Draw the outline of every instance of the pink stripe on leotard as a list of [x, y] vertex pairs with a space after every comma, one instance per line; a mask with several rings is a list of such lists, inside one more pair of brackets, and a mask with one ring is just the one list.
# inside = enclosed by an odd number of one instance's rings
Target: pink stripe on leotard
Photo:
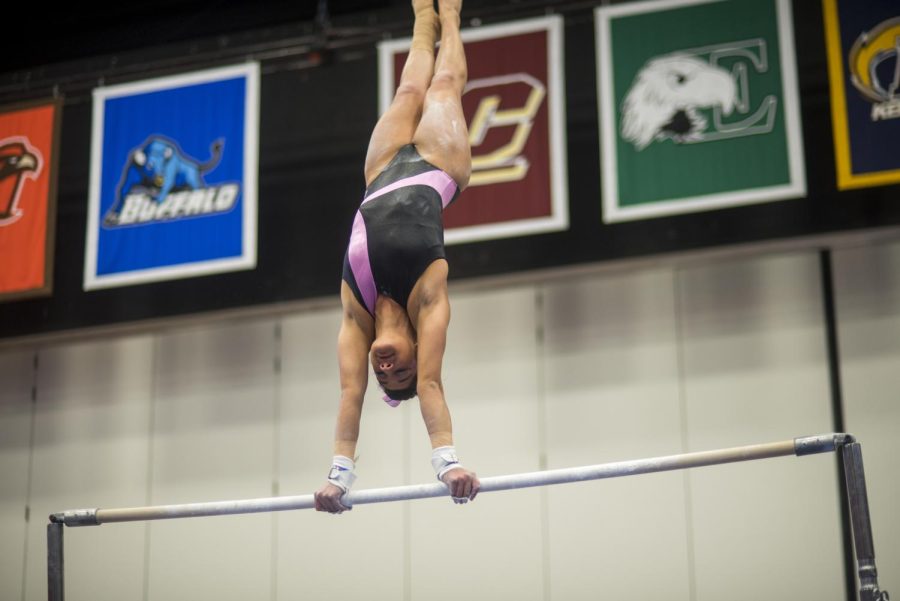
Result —
[[442, 208], [446, 208], [456, 191], [456, 182], [446, 173], [439, 170], [435, 170], [399, 180], [375, 192], [364, 198], [363, 204], [382, 195], [402, 187], [417, 185], [424, 185], [432, 188], [441, 196], [442, 204]]
[[370, 263], [367, 242], [367, 233], [361, 212], [357, 211], [354, 221], [348, 249], [348, 255], [351, 269], [368, 311], [373, 315], [375, 314], [376, 289]]

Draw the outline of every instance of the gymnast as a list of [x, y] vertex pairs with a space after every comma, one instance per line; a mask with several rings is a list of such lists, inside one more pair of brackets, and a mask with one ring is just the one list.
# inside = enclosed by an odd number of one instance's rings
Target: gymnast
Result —
[[[467, 185], [471, 170], [471, 154], [461, 100], [467, 76], [466, 60], [459, 32], [461, 0], [439, 0], [437, 13], [432, 0], [412, 0], [415, 19], [411, 46], [394, 99], [373, 130], [365, 162], [366, 193], [354, 220], [344, 264], [341, 287], [342, 321], [338, 337], [338, 353], [341, 393], [335, 434], [334, 457], [327, 483], [315, 493], [316, 510], [339, 514], [350, 508], [341, 501], [355, 480], [354, 462], [369, 362], [391, 408], [416, 395], [433, 450], [431, 461], [437, 478], [448, 486], [453, 501], [459, 505], [475, 498], [480, 486], [477, 476], [459, 463], [453, 444], [451, 419], [444, 397], [441, 374], [450, 310], [447, 289], [448, 266], [443, 245], [442, 211]], [[440, 36], [440, 47], [435, 58], [435, 41]]]

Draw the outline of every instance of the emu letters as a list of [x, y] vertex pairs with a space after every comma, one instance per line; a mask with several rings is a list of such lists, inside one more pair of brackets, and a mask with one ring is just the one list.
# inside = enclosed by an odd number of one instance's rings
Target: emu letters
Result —
[[612, 222], [653, 217], [805, 196], [805, 181], [790, 0], [659, 0], [596, 8], [595, 12], [604, 222]]

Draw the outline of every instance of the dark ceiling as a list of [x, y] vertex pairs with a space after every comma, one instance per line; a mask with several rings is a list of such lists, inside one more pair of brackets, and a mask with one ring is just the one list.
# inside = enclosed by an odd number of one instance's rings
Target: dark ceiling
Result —
[[[411, 20], [410, 0], [154, 0], [127, 0], [80, 3], [62, 2], [47, 10], [30, 10], [26, 1], [15, 4], [10, 19], [6, 11], [0, 36], [0, 74], [23, 73], [38, 67], [89, 58], [181, 44], [191, 41], [246, 33], [288, 29], [306, 34], [324, 32], [329, 39], [357, 36], [361, 30], [382, 31], [385, 26], [407, 25], [407, 19]], [[491, 21], [542, 15], [550, 10], [590, 7], [603, 0], [465, 0], [463, 16]], [[614, 4], [623, 0], [605, 0]]]
[[[123, 0], [119, 2], [80, 3], [60, 2], [52, 10], [32, 11], [14, 8], [13, 18], [4, 23], [4, 31], [0, 38], [0, 50], [5, 59], [0, 66], [0, 72], [22, 71], [42, 65], [128, 51], [151, 46], [158, 46], [211, 36], [224, 35], [290, 24], [308, 23], [314, 27], [321, 0], [180, 0]], [[407, 4], [398, 0], [328, 0], [325, 4], [330, 19], [339, 21], [356, 16], [358, 21], [366, 13]]]

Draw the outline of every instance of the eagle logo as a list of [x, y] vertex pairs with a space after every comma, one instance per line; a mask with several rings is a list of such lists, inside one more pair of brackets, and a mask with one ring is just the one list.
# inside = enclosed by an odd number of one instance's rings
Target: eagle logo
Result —
[[0, 227], [9, 225], [22, 217], [23, 212], [19, 205], [20, 196], [25, 178], [36, 179], [39, 175], [42, 163], [40, 152], [32, 146], [27, 138], [19, 137], [13, 137], [0, 140]]
[[622, 115], [621, 134], [626, 141], [631, 142], [639, 152], [655, 141], [670, 139], [677, 143], [684, 143], [701, 140], [708, 125], [707, 119], [701, 114], [700, 109], [718, 108], [724, 116], [732, 113], [738, 100], [738, 92], [735, 80], [728, 70], [687, 54], [675, 54], [655, 58], [647, 62], [637, 74], [622, 104]]

